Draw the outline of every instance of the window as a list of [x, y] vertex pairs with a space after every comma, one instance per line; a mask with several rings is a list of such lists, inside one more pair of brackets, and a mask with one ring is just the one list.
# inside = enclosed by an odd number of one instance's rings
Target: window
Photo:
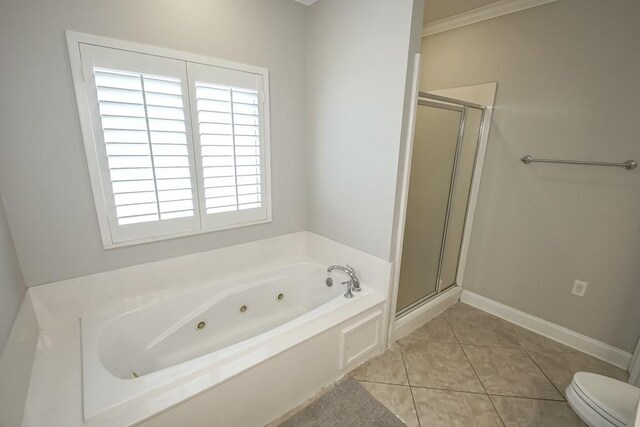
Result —
[[69, 32], [67, 36], [82, 129], [104, 247], [109, 247], [224, 229], [270, 221], [268, 106], [267, 70], [156, 48]]

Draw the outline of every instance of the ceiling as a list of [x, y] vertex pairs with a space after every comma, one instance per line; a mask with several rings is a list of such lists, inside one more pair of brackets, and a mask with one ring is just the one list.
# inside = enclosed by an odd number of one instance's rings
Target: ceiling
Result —
[[497, 2], [497, 0], [425, 0], [424, 25], [468, 11]]

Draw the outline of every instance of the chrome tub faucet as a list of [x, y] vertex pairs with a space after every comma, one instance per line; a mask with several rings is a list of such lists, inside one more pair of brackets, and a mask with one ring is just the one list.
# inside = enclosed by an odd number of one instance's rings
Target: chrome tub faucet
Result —
[[360, 292], [361, 290], [360, 283], [355, 270], [347, 264], [346, 266], [332, 265], [327, 268], [327, 272], [331, 273], [332, 271], [336, 270], [341, 271], [345, 273], [349, 276], [349, 280], [342, 282], [343, 286], [345, 283], [347, 286], [347, 290], [344, 296], [347, 298], [353, 298], [353, 292]]

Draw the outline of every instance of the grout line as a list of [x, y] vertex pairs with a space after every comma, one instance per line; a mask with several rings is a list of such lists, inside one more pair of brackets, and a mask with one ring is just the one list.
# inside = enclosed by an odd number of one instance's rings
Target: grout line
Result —
[[420, 416], [419, 418], [416, 402], [415, 404], [415, 399], [411, 385], [411, 382], [408, 373], [408, 371], [401, 346], [399, 346], [399, 349], [407, 378], [407, 382], [409, 383], [409, 388], [411, 395], [415, 413], [417, 421], [418, 421], [418, 427], [421, 427]]
[[492, 398], [492, 395], [488, 395], [489, 401], [491, 402], [492, 406], [494, 409], [503, 425], [504, 426], [506, 427], [506, 424], [503, 419], [502, 416], [498, 410]]
[[562, 403], [566, 403], [565, 399], [561, 400], [556, 399], [540, 398], [531, 397], [517, 396], [505, 395], [493, 393], [488, 396], [500, 397], [518, 399], [531, 400], [542, 401], [553, 402]]
[[370, 380], [365, 380], [361, 379], [353, 378], [355, 380], [361, 382], [378, 384], [394, 386], [410, 387], [410, 385], [408, 384], [403, 384], [386, 382]]
[[458, 344], [462, 344], [461, 343], [458, 337], [449, 320], [444, 314], [445, 314], [447, 310], [446, 310], [441, 314], [447, 325], [453, 334]]
[[487, 393], [482, 392], [462, 391], [464, 390], [447, 389], [434, 387], [422, 386], [414, 385], [416, 386], [411, 386], [412, 388], [423, 389], [433, 390], [440, 391], [458, 393], [475, 394], [473, 395], [487, 396]]
[[[450, 323], [449, 319], [443, 315], [443, 317], [451, 330], [453, 332], [454, 336], [458, 342], [458, 344], [462, 351], [466, 359], [484, 391], [487, 396], [488, 394], [485, 387], [476, 371], [471, 362], [468, 356], [464, 350], [464, 348], [454, 329]], [[503, 426], [507, 426], [506, 425], [490, 396], [488, 396], [489, 400], [491, 403], [493, 408], [501, 422]]]
[[463, 346], [470, 346], [481, 347], [490, 348], [511, 349], [515, 349], [517, 350], [522, 348], [517, 344], [514, 344], [516, 345], [512, 347], [504, 346], [491, 345], [483, 344], [477, 344], [463, 343], [459, 343]]
[[[536, 366], [558, 392], [562, 400], [552, 399], [533, 398], [525, 397], [519, 397], [522, 398], [526, 398], [534, 400], [562, 401], [566, 401], [563, 394], [551, 380], [538, 364], [533, 359], [527, 350], [518, 342], [516, 347], [504, 347], [483, 345], [465, 344], [466, 345], [480, 347], [505, 348], [513, 348], [521, 350]], [[472, 368], [484, 389], [484, 385], [480, 379], [467, 354], [464, 352]], [[503, 319], [499, 319], [510, 324], [516, 327], [520, 327]], [[443, 315], [448, 324], [449, 323], [448, 319]], [[455, 336], [455, 332], [451, 326], [449, 325], [452, 330]], [[517, 397], [515, 396], [511, 396], [503, 395], [506, 397]], [[464, 347], [461, 342], [462, 349], [464, 351]], [[504, 396], [497, 394], [492, 395], [499, 396]], [[497, 408], [493, 405], [496, 410], [497, 413]], [[457, 334], [456, 337], [457, 340]]]
[[[524, 352], [527, 356], [535, 365], [558, 392], [562, 399], [563, 400], [543, 399], [539, 400], [567, 401], [563, 393], [549, 377], [539, 364], [535, 361], [528, 350], [518, 341], [517, 347], [512, 348], [517, 348]], [[498, 317], [489, 313], [485, 313], [498, 319], [503, 322], [505, 322], [516, 328], [516, 333], [520, 329], [537, 336], [547, 339], [550, 339], [538, 333], [527, 329], [521, 326], [504, 319]], [[568, 347], [569, 351], [563, 351], [547, 350], [547, 352], [564, 354], [565, 353], [569, 353], [586, 354], [578, 350]], [[465, 344], [466, 345], [474, 345], [478, 347], [510, 348], [513, 347], [503, 347], [483, 345]], [[449, 321], [445, 316], [445, 320]]]
[[[464, 355], [470, 366], [473, 371], [486, 394], [488, 395], [488, 394], [484, 385], [471, 361], [468, 356], [463, 346], [459, 344], [462, 350]], [[488, 397], [490, 402], [495, 411], [503, 426], [507, 426], [506, 425], [493, 401], [489, 395]]]
[[523, 348], [522, 350], [527, 356], [547, 379], [558, 392], [562, 399], [562, 401], [566, 401], [566, 399], [564, 395], [561, 391], [556, 385], [549, 377], [539, 365], [533, 358], [526, 349]]
[[470, 360], [467, 354], [462, 345], [459, 345], [468, 363], [477, 379], [484, 391], [484, 394], [488, 394], [485, 387], [476, 370]]
[[[456, 393], [462, 393], [488, 397], [495, 411], [503, 426], [506, 425], [492, 398], [497, 397], [527, 400], [566, 403], [563, 393], [558, 388], [526, 349], [518, 342], [516, 347], [510, 347], [486, 345], [468, 344], [463, 344], [458, 337], [449, 320], [444, 314], [447, 310], [441, 314], [457, 342], [435, 341], [406, 337], [402, 339], [423, 342], [430, 342], [450, 344], [458, 344], [471, 368], [479, 382], [484, 392], [477, 392], [449, 389], [416, 385], [412, 385], [410, 380], [402, 346], [398, 345], [405, 373], [407, 380], [407, 384], [402, 384], [369, 380], [361, 380], [351, 376], [351, 378], [360, 382], [405, 387], [409, 387], [416, 418], [419, 427], [421, 427], [421, 422], [414, 395], [414, 388]], [[560, 399], [541, 398], [521, 396], [516, 396], [493, 393], [488, 393], [484, 385], [464, 348], [467, 346], [493, 348], [514, 349], [522, 351], [534, 364], [559, 393]], [[512, 324], [506, 320], [500, 319], [508, 323]], [[511, 324], [517, 327], [519, 325]], [[337, 385], [336, 382], [333, 386]]]
[[442, 343], [445, 344], [459, 344], [459, 343], [455, 337], [456, 341], [454, 342], [450, 341], [434, 340], [419, 338], [418, 338], [408, 337], [408, 336], [403, 338], [397, 341], [403, 341], [408, 340], [424, 342]]
[[[484, 391], [484, 393], [456, 390], [452, 390], [412, 385], [408, 373], [402, 350], [401, 353], [407, 374], [407, 378], [411, 392], [415, 410], [418, 417], [418, 421], [420, 424], [417, 407], [415, 403], [415, 398], [413, 394], [413, 388], [431, 389], [433, 390], [472, 394], [479, 395], [486, 395], [490, 401], [503, 426], [506, 425], [491, 396], [510, 398], [554, 402], [566, 402], [564, 395], [536, 362], [526, 349], [522, 346], [520, 342], [516, 340], [513, 347], [499, 346], [491, 345], [463, 344], [452, 326], [450, 321], [445, 314], [447, 310], [440, 315], [444, 320], [451, 331], [475, 375]], [[489, 394], [486, 389], [475, 368], [471, 362], [468, 355], [464, 349], [467, 345], [471, 346], [482, 347], [495, 348], [514, 349], [522, 351], [534, 364], [558, 392], [560, 396], [560, 400], [556, 399], [541, 398], [505, 395], [493, 393]], [[410, 340], [428, 342], [441, 342], [439, 341], [432, 341], [406, 337], [405, 339]], [[496, 318], [509, 324], [517, 327], [519, 326], [507, 321], [496, 317]]]
[[[471, 345], [480, 347], [503, 348], [509, 349], [512, 348], [517, 348], [515, 349], [521, 348], [520, 344], [518, 343], [514, 343], [514, 346], [510, 347], [502, 345], [475, 344], [469, 343], [463, 343], [458, 336], [455, 331], [450, 322], [446, 317], [447, 316], [442, 316], [445, 320], [451, 331], [452, 331], [455, 338], [460, 345]], [[413, 338], [408, 338], [411, 339]]]
[[[475, 369], [472, 364], [461, 343], [454, 329], [451, 325], [448, 319], [444, 315], [443, 317], [449, 327], [458, 341], [458, 344], [471, 368], [486, 394], [488, 395], [485, 387]], [[487, 396], [494, 410], [503, 426], [507, 426], [506, 425], [490, 396]]]
[[450, 389], [426, 386], [401, 384], [382, 382], [379, 381], [363, 380], [354, 379], [360, 382], [393, 386], [402, 387], [408, 387], [420, 389], [424, 389], [448, 392], [472, 394], [476, 395], [501, 397], [519, 399], [543, 401], [557, 402], [562, 403], [566, 401], [564, 400], [552, 399], [526, 396], [506, 395], [507, 394], [491, 393], [477, 392], [455, 389]]

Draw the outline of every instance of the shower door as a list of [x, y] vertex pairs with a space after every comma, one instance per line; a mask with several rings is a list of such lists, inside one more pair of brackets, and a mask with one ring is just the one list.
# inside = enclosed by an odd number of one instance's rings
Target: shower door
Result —
[[484, 115], [484, 107], [422, 93], [417, 108], [404, 233], [396, 313], [404, 314], [436, 294], [456, 284], [470, 191]]
[[456, 171], [453, 181], [453, 187], [451, 195], [449, 213], [447, 221], [440, 271], [438, 292], [440, 292], [456, 284], [456, 280], [468, 204], [477, 151], [478, 142], [482, 126], [483, 110], [468, 107], [465, 111], [464, 125], [457, 158]]
[[416, 124], [411, 165], [410, 180], [404, 236], [397, 309], [401, 311], [416, 302], [436, 292], [440, 257], [442, 250], [449, 196], [459, 133], [462, 125], [462, 108], [420, 101], [416, 115]]

